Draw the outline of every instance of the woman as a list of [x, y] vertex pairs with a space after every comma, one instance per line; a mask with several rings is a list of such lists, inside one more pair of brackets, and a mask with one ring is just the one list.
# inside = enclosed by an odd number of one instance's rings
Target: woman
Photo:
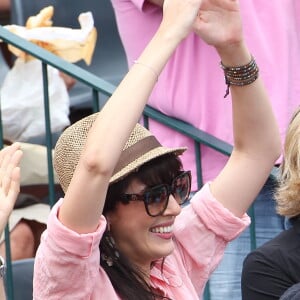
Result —
[[[300, 274], [300, 196], [299, 181], [300, 183], [299, 170], [300, 154], [299, 150], [300, 142], [300, 109], [298, 108], [291, 120], [287, 131], [284, 148], [284, 156], [279, 182], [275, 196], [277, 206], [277, 210], [279, 214], [289, 219], [290, 228], [284, 231], [274, 238], [249, 254], [246, 258], [243, 265], [242, 280], [242, 291], [243, 299], [269, 300], [278, 299], [282, 296], [285, 299], [292, 299], [291, 294], [298, 300], [300, 292], [295, 295], [297, 286], [299, 291]], [[291, 288], [290, 292], [286, 291]]]
[[[34, 280], [34, 299], [199, 299], [209, 276], [221, 259], [226, 244], [240, 233], [250, 222], [245, 212], [261, 188], [280, 152], [280, 143], [278, 129], [262, 83], [258, 76], [258, 69], [243, 40], [238, 0], [165, 0], [164, 5], [164, 14], [162, 22], [157, 32], [100, 113], [86, 118], [67, 129], [58, 142], [55, 153], [55, 168], [66, 196], [56, 204], [52, 211], [36, 257]], [[190, 171], [183, 171], [178, 157], [185, 148], [171, 149], [161, 146], [152, 134], [137, 123], [159, 74], [176, 47], [191, 30], [195, 30], [202, 39], [215, 48], [220, 56], [228, 85], [233, 98], [233, 115], [235, 146], [228, 164], [214, 181], [204, 186], [182, 210], [180, 206], [188, 199], [190, 187]]]

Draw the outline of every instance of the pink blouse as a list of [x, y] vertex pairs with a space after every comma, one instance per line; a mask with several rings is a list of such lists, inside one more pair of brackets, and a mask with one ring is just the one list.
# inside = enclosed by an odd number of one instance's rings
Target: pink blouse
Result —
[[[159, 263], [155, 264], [151, 271], [151, 286], [160, 291], [166, 296], [174, 300], [199, 300], [199, 295], [202, 295], [207, 280], [222, 258], [226, 244], [240, 234], [250, 222], [250, 218], [245, 214], [241, 219], [237, 218], [212, 197], [208, 183], [193, 197], [190, 205], [184, 207], [181, 213], [176, 219], [174, 228], [175, 236], [175, 251], [165, 259], [163, 274]], [[120, 299], [116, 293], [108, 277], [99, 262], [100, 258], [99, 245], [101, 238], [106, 227], [106, 221], [103, 215], [100, 219], [98, 229], [94, 232], [86, 234], [79, 234], [67, 228], [56, 217], [63, 198], [53, 208], [49, 217], [47, 230], [43, 233], [40, 245], [36, 255], [34, 274], [33, 300], [40, 300], [62, 299], [66, 300], [93, 299], [115, 300]]]

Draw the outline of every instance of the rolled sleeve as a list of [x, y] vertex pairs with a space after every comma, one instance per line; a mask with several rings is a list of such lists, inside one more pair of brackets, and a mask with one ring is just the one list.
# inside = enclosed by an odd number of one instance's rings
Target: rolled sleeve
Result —
[[226, 245], [233, 239], [239, 235], [250, 223], [250, 218], [245, 214], [241, 219], [235, 216], [212, 196], [208, 183], [199, 192], [197, 192], [191, 201], [191, 204], [184, 207], [181, 213], [176, 219], [174, 229], [174, 233], [176, 238], [178, 250], [175, 254], [180, 254], [178, 260], [183, 262], [196, 290], [201, 293], [209, 277], [219, 263], [223, 256]]
[[53, 240], [55, 240], [59, 247], [72, 254], [77, 256], [86, 257], [90, 256], [94, 249], [99, 247], [99, 244], [106, 227], [106, 220], [102, 215], [99, 221], [99, 224], [95, 232], [84, 234], [79, 234], [71, 230], [62, 224], [57, 218], [59, 211], [61, 205], [63, 200], [61, 199], [52, 209], [48, 221], [48, 226], [47, 228], [49, 237]]
[[84, 234], [79, 234], [71, 230], [62, 224], [57, 217], [61, 205], [63, 200], [61, 198], [52, 209], [49, 215], [47, 229], [42, 235], [41, 242], [35, 257], [34, 276], [33, 284], [34, 300], [53, 299], [90, 299], [99, 279], [100, 264], [99, 266], [100, 256], [99, 244], [106, 226], [106, 221], [104, 217], [100, 218], [98, 227], [95, 232]]
[[191, 201], [191, 204], [194, 210], [208, 230], [212, 231], [218, 236], [222, 237], [225, 241], [230, 241], [234, 239], [250, 224], [250, 220], [249, 215], [245, 214], [240, 218], [237, 217], [226, 208], [218, 201], [214, 198], [210, 190], [209, 183], [208, 183], [198, 192], [197, 192]]

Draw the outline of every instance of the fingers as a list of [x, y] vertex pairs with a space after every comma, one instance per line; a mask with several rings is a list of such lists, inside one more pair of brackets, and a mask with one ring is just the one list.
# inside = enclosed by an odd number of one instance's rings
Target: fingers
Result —
[[6, 147], [0, 151], [0, 233], [2, 232], [5, 225], [11, 212], [12, 212], [14, 205], [20, 190], [20, 170], [19, 165], [21, 160], [22, 154], [19, 143], [15, 143], [10, 146]]
[[7, 196], [10, 191], [13, 190], [15, 194], [19, 192], [20, 178], [20, 173], [19, 166], [21, 159], [22, 155], [22, 151], [20, 149], [20, 144], [15, 143], [10, 146], [6, 147], [0, 151], [0, 188], [3, 196]]
[[12, 172], [11, 180], [9, 184], [7, 198], [8, 196], [8, 201], [12, 203], [14, 205], [15, 202], [20, 191], [20, 169], [19, 167], [15, 167]]
[[7, 157], [15, 152], [20, 149], [20, 143], [18, 143], [16, 142], [11, 145], [4, 148], [0, 151], [0, 168], [4, 163], [5, 157], [6, 159], [6, 164], [7, 162]]

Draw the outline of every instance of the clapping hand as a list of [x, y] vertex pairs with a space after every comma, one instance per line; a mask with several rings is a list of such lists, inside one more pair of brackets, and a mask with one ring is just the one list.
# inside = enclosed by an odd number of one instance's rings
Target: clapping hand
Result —
[[16, 200], [20, 190], [20, 170], [19, 166], [22, 155], [22, 151], [20, 149], [20, 143], [15, 143], [6, 147], [0, 151], [0, 234], [1, 234], [13, 209]]

